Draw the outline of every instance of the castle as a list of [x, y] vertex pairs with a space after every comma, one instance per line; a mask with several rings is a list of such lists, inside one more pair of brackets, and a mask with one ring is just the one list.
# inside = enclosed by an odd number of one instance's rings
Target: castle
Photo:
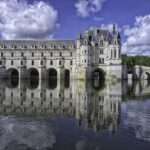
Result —
[[112, 32], [99, 28], [92, 28], [80, 35], [77, 40], [63, 40], [65, 41], [57, 40], [0, 40], [0, 76], [3, 77], [17, 76], [20, 78], [27, 78], [31, 76], [38, 76], [39, 79], [47, 79], [49, 76], [56, 77], [61, 80], [67, 76], [72, 79], [90, 79], [96, 76], [101, 79], [113, 79], [111, 78], [122, 79], [121, 50], [121, 38], [119, 33], [113, 26]]

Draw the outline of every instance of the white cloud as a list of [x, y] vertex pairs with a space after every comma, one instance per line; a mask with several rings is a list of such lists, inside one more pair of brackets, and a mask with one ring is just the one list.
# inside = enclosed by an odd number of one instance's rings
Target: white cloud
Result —
[[128, 52], [126, 53], [137, 55], [135, 54], [146, 55], [150, 55], [150, 15], [148, 15], [144, 16], [136, 17], [136, 19], [133, 27], [127, 26], [125, 26], [124, 30], [124, 34], [126, 38], [126, 40], [124, 44], [123, 43], [123, 48], [124, 52]]
[[21, 1], [15, 0], [1, 0], [0, 3], [0, 30], [1, 38], [6, 39], [36, 39], [47, 38], [52, 36], [54, 31], [57, 27], [58, 12], [50, 5], [42, 1], [36, 2], [32, 4], [28, 4], [25, 0], [19, 0]]
[[77, 10], [78, 15], [84, 18], [90, 16], [91, 14], [99, 12], [102, 8], [103, 4], [106, 0], [78, 0], [78, 1], [75, 5], [75, 6]]
[[[101, 28], [107, 30], [109, 30], [111, 33], [113, 30], [113, 28], [114, 24], [101, 24]], [[119, 24], [115, 24], [116, 31], [121, 32], [122, 29], [117, 25]]]

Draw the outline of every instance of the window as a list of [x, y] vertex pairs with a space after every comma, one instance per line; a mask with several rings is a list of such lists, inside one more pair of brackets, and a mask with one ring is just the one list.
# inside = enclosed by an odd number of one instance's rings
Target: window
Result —
[[61, 98], [61, 93], [59, 93], [59, 98]]
[[104, 65], [104, 58], [102, 58], [102, 62]]
[[21, 56], [24, 57], [24, 53], [22, 52], [21, 51]]
[[103, 40], [102, 41], [101, 39], [100, 44], [102, 47], [104, 43], [103, 44]]
[[53, 55], [52, 51], [50, 54], [51, 58]]
[[13, 97], [13, 93], [11, 91], [11, 97]]
[[17, 49], [17, 47], [18, 46], [14, 45], [14, 49]]
[[104, 58], [99, 58], [99, 62], [100, 64], [104, 64]]
[[103, 49], [100, 49], [100, 54], [103, 54]]
[[71, 66], [73, 63], [71, 59], [70, 64]]
[[62, 56], [62, 52], [60, 52], [60, 56]]
[[59, 65], [61, 65], [61, 61], [59, 61]]
[[2, 65], [2, 61], [0, 59], [0, 65]]
[[31, 98], [34, 98], [34, 93], [31, 93]]
[[51, 99], [53, 96], [53, 94], [51, 92], [50, 95]]
[[99, 63], [101, 63], [101, 58], [99, 58]]
[[114, 51], [114, 58], [116, 58], [116, 48]]
[[41, 65], [43, 65], [43, 61], [41, 59]]
[[32, 59], [32, 65], [34, 65], [34, 61]]
[[11, 57], [15, 56], [14, 55], [13, 51], [11, 54]]
[[70, 98], [72, 98], [72, 93], [70, 93]]
[[1, 57], [3, 57], [3, 52], [1, 52]]
[[72, 52], [70, 52], [70, 56], [72, 56]]
[[32, 57], [34, 57], [34, 53], [32, 51]]
[[12, 59], [11, 64], [12, 66], [14, 63]]
[[21, 61], [21, 65], [23, 65], [23, 61]]
[[51, 65], [53, 65], [53, 61], [51, 59], [50, 64]]
[[111, 50], [111, 58], [113, 58], [113, 50]]
[[40, 95], [41, 99], [43, 97], [43, 93], [41, 91]]
[[27, 47], [28, 46], [24, 45], [24, 49], [27, 49]]
[[42, 51], [41, 55], [43, 58], [44, 55]]

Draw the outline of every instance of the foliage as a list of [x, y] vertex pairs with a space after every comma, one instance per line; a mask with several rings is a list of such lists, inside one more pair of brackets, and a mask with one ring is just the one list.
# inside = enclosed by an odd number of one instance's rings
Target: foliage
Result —
[[136, 65], [149, 66], [150, 66], [150, 57], [148, 56], [127, 56], [123, 55], [122, 58], [122, 63], [127, 65], [128, 67], [129, 68], [130, 68]]

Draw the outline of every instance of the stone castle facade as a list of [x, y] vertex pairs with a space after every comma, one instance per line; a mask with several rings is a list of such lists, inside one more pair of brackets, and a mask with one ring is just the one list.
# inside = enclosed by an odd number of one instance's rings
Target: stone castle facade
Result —
[[53, 40], [49, 41], [43, 40], [1, 40], [0, 43], [0, 72], [1, 76], [6, 76], [13, 74], [17, 71], [20, 78], [24, 78], [28, 77], [32, 74], [38, 73], [40, 79], [48, 78], [47, 77], [50, 71], [52, 75], [57, 75], [58, 79], [64, 78], [65, 74], [69, 74], [70, 78], [77, 79], [83, 79], [92, 78], [92, 76], [103, 75], [106, 79], [110, 79], [115, 77], [117, 79], [121, 79], [122, 75], [121, 54], [121, 40], [119, 32], [115, 30], [114, 26], [112, 32], [98, 28], [90, 29], [82, 34], [80, 36], [77, 40], [68, 40], [60, 41], [62, 40], [57, 41]]

